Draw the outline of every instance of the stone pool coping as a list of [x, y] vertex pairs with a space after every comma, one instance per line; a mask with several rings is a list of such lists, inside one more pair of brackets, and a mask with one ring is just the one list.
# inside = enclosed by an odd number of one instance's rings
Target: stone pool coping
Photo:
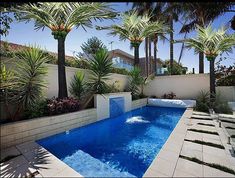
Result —
[[144, 177], [163, 177], [167, 176], [168, 177], [172, 177], [177, 164], [177, 161], [179, 157], [184, 141], [185, 136], [186, 136], [188, 124], [188, 120], [191, 116], [193, 112], [193, 108], [187, 108], [181, 117], [176, 126], [161, 149], [160, 151], [150, 165], [143, 176]]

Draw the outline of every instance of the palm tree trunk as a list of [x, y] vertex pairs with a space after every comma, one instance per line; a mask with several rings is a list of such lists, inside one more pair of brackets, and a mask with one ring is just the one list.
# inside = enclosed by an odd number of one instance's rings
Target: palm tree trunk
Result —
[[137, 46], [134, 46], [134, 58], [135, 58], [134, 62], [134, 66], [139, 66], [139, 45], [135, 45]]
[[203, 52], [199, 52], [199, 73], [204, 73], [204, 53]]
[[148, 62], [149, 64], [148, 55], [148, 39], [146, 36], [145, 41], [145, 54], [146, 62], [145, 60], [146, 64], [146, 70], [145, 74], [147, 77], [149, 73], [149, 69]]
[[[185, 43], [183, 41], [181, 48], [180, 54], [178, 60], [178, 64], [180, 64], [180, 63], [183, 53]], [[186, 38], [187, 32], [185, 32], [184, 37], [184, 41]]]
[[157, 74], [157, 48], [158, 36], [156, 35], [154, 39], [154, 70], [156, 76]]
[[63, 98], [68, 97], [67, 86], [66, 81], [65, 64], [65, 39], [63, 38], [59, 38], [58, 41], [58, 77], [59, 91], [58, 96], [59, 98]]
[[151, 51], [151, 39], [149, 36], [149, 66], [150, 72], [148, 73], [152, 74], [152, 64]]
[[215, 77], [214, 66], [215, 58], [214, 58], [210, 60], [210, 97], [212, 102], [215, 98], [216, 91], [215, 86]]
[[170, 20], [170, 31], [171, 29], [170, 36], [170, 65], [171, 73], [172, 75], [173, 63], [173, 57], [174, 59], [173, 52], [174, 52], [173, 45], [173, 17], [171, 17]]

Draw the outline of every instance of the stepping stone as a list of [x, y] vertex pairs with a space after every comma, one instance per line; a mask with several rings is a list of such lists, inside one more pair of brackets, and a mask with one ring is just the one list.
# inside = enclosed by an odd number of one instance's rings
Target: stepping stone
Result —
[[211, 120], [213, 118], [210, 116], [206, 116], [196, 115], [192, 115], [191, 118], [205, 119], [207, 119]]
[[185, 139], [192, 140], [198, 140], [202, 141], [203, 137], [201, 133], [195, 132], [190, 132], [192, 131], [188, 132], [187, 133], [185, 137]]
[[202, 130], [206, 131], [217, 132], [215, 128], [215, 127], [200, 125], [194, 125], [188, 128], [189, 129], [193, 129]]
[[234, 177], [234, 175], [220, 170], [207, 166], [203, 165], [203, 171], [204, 177], [221, 177], [219, 178], [224, 177]]
[[179, 159], [177, 163], [176, 168], [175, 170], [180, 171], [181, 171], [185, 172], [191, 175], [193, 175], [199, 177], [203, 177], [203, 167], [202, 165], [195, 162], [180, 158]]
[[235, 115], [225, 114], [219, 114], [220, 119], [221, 118], [224, 118], [235, 119]]
[[208, 113], [196, 111], [193, 111], [193, 114], [198, 115], [210, 116], [210, 114]]

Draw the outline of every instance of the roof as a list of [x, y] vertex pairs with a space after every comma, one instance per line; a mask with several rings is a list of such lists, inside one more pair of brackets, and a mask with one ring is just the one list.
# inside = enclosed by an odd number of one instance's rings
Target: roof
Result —
[[134, 56], [126, 52], [119, 49], [115, 49], [108, 52], [111, 53], [120, 54], [134, 60]]
[[[9, 50], [13, 51], [17, 51], [29, 48], [29, 46], [18, 44], [4, 41], [0, 41], [1, 46], [1, 48], [3, 44], [4, 46], [4, 42], [5, 43], [9, 45]], [[68, 60], [73, 60], [76, 59], [72, 56], [65, 55], [65, 59]], [[45, 50], [47, 52], [51, 55], [56, 57], [57, 55], [57, 53]]]

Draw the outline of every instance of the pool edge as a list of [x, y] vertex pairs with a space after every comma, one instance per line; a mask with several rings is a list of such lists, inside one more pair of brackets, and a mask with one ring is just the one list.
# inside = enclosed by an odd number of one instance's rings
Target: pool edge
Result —
[[167, 140], [146, 171], [142, 177], [172, 177], [179, 157], [180, 152], [182, 148], [185, 136], [186, 136], [187, 128], [187, 121], [186, 119], [190, 118], [193, 112], [193, 108], [187, 108], [181, 117], [174, 129], [171, 133]]

